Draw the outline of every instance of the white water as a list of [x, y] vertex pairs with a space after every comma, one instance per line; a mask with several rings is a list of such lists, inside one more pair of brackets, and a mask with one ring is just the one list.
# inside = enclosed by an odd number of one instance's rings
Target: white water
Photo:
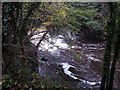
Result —
[[81, 47], [79, 46], [71, 46], [72, 49], [81, 49]]
[[[58, 38], [51, 38], [49, 34], [47, 34], [47, 40], [43, 40], [40, 45], [39, 50], [46, 51], [47, 51], [55, 55], [57, 55], [55, 54], [59, 55], [60, 49], [69, 49], [69, 45], [64, 41], [64, 36], [60, 35], [59, 34]], [[80, 79], [77, 77], [76, 76], [73, 72], [69, 71], [70, 67], [76, 68], [75, 67], [66, 62], [67, 63], [61, 63], [61, 65], [65, 74], [74, 79], [77, 80], [81, 81], [81, 82], [89, 85], [93, 85], [100, 84], [100, 82], [87, 81], [87, 80]], [[31, 42], [36, 45], [37, 45], [37, 44], [41, 38], [41, 36], [45, 33], [40, 33], [31, 37]], [[86, 55], [87, 59], [95, 61], [101, 61], [99, 59], [95, 58], [96, 57], [92, 54], [88, 54], [90, 55]], [[77, 49], [81, 49], [81, 47], [77, 46], [71, 46], [71, 48]], [[90, 46], [94, 46], [96, 44], [90, 44]], [[91, 48], [89, 49], [97, 49], [93, 47]], [[84, 44], [83, 45], [84, 47]]]
[[[59, 55], [60, 49], [69, 49], [69, 45], [64, 41], [64, 37], [61, 35], [57, 36], [59, 37], [51, 38], [49, 34], [48, 34], [46, 35], [47, 39], [42, 41], [39, 47], [39, 50], [46, 51], [50, 52], [50, 53]], [[31, 41], [34, 45], [38, 45], [37, 44], [41, 38], [44, 33], [40, 33], [31, 37]]]
[[78, 79], [82, 82], [88, 84], [94, 86], [92, 85], [100, 84], [102, 82], [97, 82], [87, 81], [82, 79]]
[[85, 56], [88, 58], [86, 59], [96, 61], [101, 61], [99, 59], [95, 58], [95, 55], [93, 54], [89, 54]]
[[74, 76], [75, 74], [73, 72], [69, 71], [70, 66], [71, 67], [75, 68], [75, 67], [66, 62], [67, 63], [61, 63], [63, 69], [65, 74], [76, 80], [82, 81], [81, 82], [89, 85], [93, 85], [100, 84], [100, 82], [87, 81], [86, 80], [80, 79]]
[[65, 74], [69, 76], [74, 79], [79, 79], [73, 75], [75, 74], [70, 71], [69, 70], [70, 67], [76, 68], [68, 63], [61, 63], [63, 69]]

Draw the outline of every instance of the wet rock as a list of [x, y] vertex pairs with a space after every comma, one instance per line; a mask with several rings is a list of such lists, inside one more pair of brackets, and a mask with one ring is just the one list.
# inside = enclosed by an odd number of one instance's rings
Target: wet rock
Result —
[[41, 60], [45, 62], [49, 61], [48, 60], [48, 58], [44, 57], [42, 57]]
[[71, 66], [68, 70], [75, 74], [79, 74], [79, 72], [75, 69], [77, 68], [72, 67]]

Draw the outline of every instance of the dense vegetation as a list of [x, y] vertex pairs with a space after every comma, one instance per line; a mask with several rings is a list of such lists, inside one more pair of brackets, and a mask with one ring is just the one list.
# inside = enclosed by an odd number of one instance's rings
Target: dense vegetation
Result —
[[[106, 42], [106, 48], [104, 56], [103, 65], [103, 74], [101, 82], [101, 90], [112, 90], [115, 68], [117, 62], [119, 58], [120, 44], [120, 4], [118, 3], [80, 3], [70, 2], [72, 3], [60, 2], [53, 3], [49, 2], [48, 3], [40, 2], [42, 3], [30, 2], [3, 2], [2, 5], [2, 51], [3, 63], [2, 61], [3, 67], [3, 75], [2, 86], [3, 90], [20, 90], [18, 89], [24, 90], [28, 89], [32, 90], [37, 90], [41, 88], [44, 88], [44, 90], [51, 88], [57, 88], [66, 89], [62, 86], [58, 85], [54, 82], [49, 80], [47, 81], [39, 76], [38, 69], [38, 63], [37, 52], [38, 48], [41, 43], [45, 38], [45, 36], [49, 33], [51, 37], [55, 37], [59, 34], [61, 33], [66, 36], [65, 37], [68, 41], [72, 38], [66, 35], [69, 30], [73, 35], [77, 37], [78, 35], [78, 40], [82, 40], [89, 39], [93, 41], [95, 40], [101, 42]], [[39, 30], [39, 28], [43, 28], [45, 29], [44, 33], [42, 37], [39, 41], [36, 46], [30, 42], [30, 39], [33, 35], [35, 31]], [[113, 56], [110, 54], [113, 53]]]

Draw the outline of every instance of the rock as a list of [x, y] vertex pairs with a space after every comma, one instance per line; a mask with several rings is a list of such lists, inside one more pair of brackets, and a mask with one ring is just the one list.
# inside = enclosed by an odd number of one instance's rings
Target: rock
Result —
[[41, 60], [45, 62], [49, 61], [48, 60], [48, 58], [44, 57], [42, 57]]
[[70, 71], [75, 74], [76, 74], [80, 73], [75, 69], [77, 68], [71, 67], [70, 66], [69, 71]]

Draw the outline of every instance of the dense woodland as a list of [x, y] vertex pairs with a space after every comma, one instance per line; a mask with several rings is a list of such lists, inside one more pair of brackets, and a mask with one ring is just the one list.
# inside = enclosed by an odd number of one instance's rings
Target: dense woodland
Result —
[[[116, 2], [89, 3], [73, 2], [14, 2], [3, 2], [2, 5], [2, 56], [3, 60], [2, 65], [2, 89], [5, 90], [52, 90], [56, 89], [65, 90], [120, 90], [120, 77], [119, 79], [120, 71], [120, 29], [120, 3]], [[64, 52], [62, 57], [62, 53], [59, 59], [58, 58], [57, 55], [52, 55], [49, 51], [49, 47], [43, 51], [40, 48], [40, 46], [46, 46], [42, 44], [46, 39], [48, 43], [55, 38], [59, 38], [59, 35], [62, 35], [62, 39], [64, 37], [65, 42], [70, 45], [76, 45], [80, 46], [73, 49], [62, 50], [58, 49]], [[82, 57], [82, 50], [78, 48], [84, 48], [84, 45], [88, 45], [88, 43], [99, 45], [99, 43], [104, 45], [104, 49], [102, 52], [101, 62], [95, 62], [96, 59], [92, 57], [87, 59], [94, 59], [91, 63], [91, 67], [87, 69], [84, 63], [91, 60], [86, 61], [79, 57]], [[69, 57], [75, 62], [79, 62], [76, 64], [80, 67], [85, 67], [87, 73], [94, 71], [94, 69], [89, 69], [92, 67], [96, 67], [96, 73], [101, 70], [100, 76], [100, 82], [97, 88], [97, 84], [91, 85], [93, 84], [87, 81], [85, 82], [80, 78], [83, 78], [85, 74], [84, 75], [85, 70], [81, 71], [72, 66], [68, 65], [70, 67], [64, 67], [64, 64], [59, 64], [64, 59], [73, 64], [75, 64], [70, 62]], [[50, 72], [47, 77], [43, 74], [41, 69], [39, 67], [45, 68], [47, 66], [48, 70], [46, 73]], [[39, 37], [37, 43], [34, 39], [30, 39], [34, 36], [40, 34], [41, 36]], [[90, 77], [93, 73], [89, 74], [85, 73], [90, 81]], [[57, 70], [57, 74], [51, 74], [53, 70]], [[97, 52], [94, 57], [97, 57], [100, 53]], [[71, 73], [72, 71], [77, 73], [72, 75]], [[102, 69], [97, 69], [100, 65]], [[79, 78], [81, 79], [75, 78], [80, 74]], [[69, 55], [64, 58], [65, 54]], [[85, 47], [85, 53], [87, 50]], [[67, 71], [67, 68], [71, 70]], [[58, 79], [57, 75], [60, 76]], [[55, 44], [51, 42], [50, 44]], [[58, 62], [56, 64], [53, 62]], [[93, 63], [98, 63], [94, 65]], [[95, 81], [93, 79], [91, 82]], [[34, 44], [32, 40], [35, 42]], [[96, 78], [92, 76], [91, 77]], [[70, 72], [68, 73], [65, 72]]]

